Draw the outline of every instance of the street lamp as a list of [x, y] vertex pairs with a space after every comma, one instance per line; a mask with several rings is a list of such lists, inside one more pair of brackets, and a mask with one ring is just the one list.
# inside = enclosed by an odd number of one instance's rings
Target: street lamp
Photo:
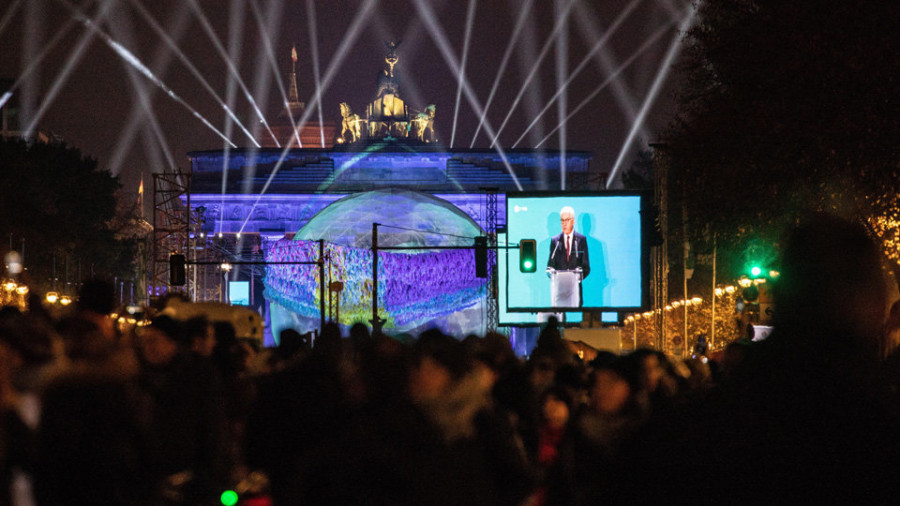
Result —
[[227, 262], [223, 262], [220, 266], [220, 268], [223, 272], [223, 281], [222, 294], [224, 303], [228, 303], [230, 302], [228, 294], [228, 274], [231, 272], [233, 265]]

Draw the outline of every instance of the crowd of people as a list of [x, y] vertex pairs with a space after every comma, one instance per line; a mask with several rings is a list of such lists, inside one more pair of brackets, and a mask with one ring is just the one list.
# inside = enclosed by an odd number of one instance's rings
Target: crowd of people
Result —
[[702, 355], [681, 361], [650, 349], [600, 353], [588, 363], [571, 352], [553, 320], [543, 330], [529, 357], [517, 358], [504, 335], [450, 336], [432, 329], [415, 336], [386, 336], [358, 323], [344, 336], [338, 326], [329, 323], [315, 339], [289, 329], [281, 334], [279, 347], [265, 350], [235, 336], [232, 326], [198, 317], [183, 322], [161, 313], [147, 326], [121, 331], [111, 321], [112, 287], [101, 282], [86, 284], [73, 314], [54, 319], [34, 303], [27, 313], [4, 307], [0, 317], [0, 504], [74, 505], [79, 504], [218, 504], [221, 491], [234, 488], [246, 503], [416, 505], [572, 505], [618, 503], [884, 503], [900, 497], [900, 357], [884, 342], [900, 328], [900, 310], [884, 318], [887, 297], [878, 253], [861, 228], [835, 218], [821, 217], [797, 229], [785, 246], [781, 277], [776, 294], [776, 330], [764, 342], [733, 342], [716, 361]]

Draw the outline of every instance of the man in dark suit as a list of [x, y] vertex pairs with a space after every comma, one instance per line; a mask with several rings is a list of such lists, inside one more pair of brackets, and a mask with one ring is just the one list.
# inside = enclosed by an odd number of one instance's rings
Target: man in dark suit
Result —
[[[568, 205], [560, 210], [562, 232], [551, 238], [550, 255], [547, 265], [548, 271], [552, 270], [572, 271], [580, 268], [582, 272], [582, 280], [590, 274], [590, 267], [587, 242], [585, 236], [574, 232], [574, 209]], [[583, 300], [579, 282], [577, 304], [562, 303], [562, 299], [556, 299], [554, 294], [555, 304], [582, 306]]]
[[562, 232], [551, 239], [550, 250], [550, 256], [546, 267], [558, 270], [573, 270], [581, 268], [583, 272], [581, 277], [585, 278], [589, 275], [590, 267], [587, 242], [585, 236], [574, 231], [574, 220], [575, 214], [572, 207], [566, 206], [560, 211]]

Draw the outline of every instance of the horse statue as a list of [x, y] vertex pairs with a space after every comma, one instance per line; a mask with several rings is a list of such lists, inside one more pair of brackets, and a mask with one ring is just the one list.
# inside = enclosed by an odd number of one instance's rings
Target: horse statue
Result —
[[[346, 142], [352, 143], [360, 139], [361, 133], [360, 123], [361, 121], [359, 115], [352, 113], [350, 106], [346, 103], [341, 103], [340, 105], [342, 118], [342, 125], [341, 138]], [[349, 141], [346, 136], [347, 131], [350, 135]]]
[[[418, 140], [424, 142], [434, 142], [434, 122], [436, 106], [433, 104], [426, 106], [424, 112], [416, 114], [412, 121], [415, 126]], [[425, 138], [426, 131], [430, 131], [429, 141]]]

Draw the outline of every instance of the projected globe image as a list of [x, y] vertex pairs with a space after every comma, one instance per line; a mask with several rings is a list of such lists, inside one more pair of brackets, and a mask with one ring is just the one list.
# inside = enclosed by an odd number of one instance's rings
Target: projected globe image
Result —
[[[317, 260], [318, 256], [318, 239], [326, 240], [327, 267], [326, 286], [332, 281], [343, 282], [338, 304], [339, 322], [343, 327], [372, 319], [372, 223], [378, 223], [378, 247], [421, 247], [415, 250], [385, 250], [379, 252], [378, 292], [379, 316], [387, 321], [384, 329], [389, 332], [417, 332], [429, 326], [435, 326], [454, 335], [483, 332], [485, 281], [475, 277], [474, 255], [471, 249], [427, 249], [438, 246], [472, 246], [474, 236], [483, 235], [483, 231], [470, 217], [448, 202], [426, 194], [406, 190], [384, 189], [350, 195], [333, 203], [314, 216], [295, 236], [293, 241], [279, 241], [266, 256], [269, 261]], [[270, 304], [273, 335], [277, 336], [285, 327], [305, 331], [318, 327], [320, 313], [318, 272], [315, 266], [273, 265], [267, 268], [266, 297]]]

